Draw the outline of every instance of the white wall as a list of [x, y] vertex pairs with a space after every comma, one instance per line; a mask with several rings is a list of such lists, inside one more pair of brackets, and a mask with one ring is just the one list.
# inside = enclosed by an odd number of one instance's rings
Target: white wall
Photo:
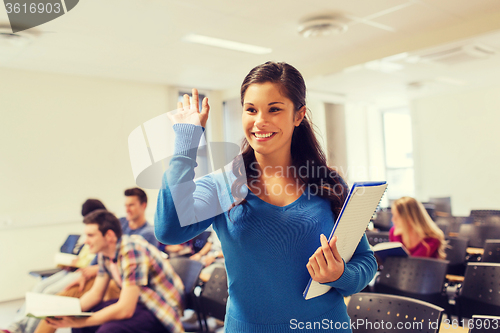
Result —
[[500, 184], [500, 175], [499, 171], [500, 157], [500, 86], [466, 92], [425, 98], [413, 101], [411, 109], [412, 114], [415, 158], [415, 172], [417, 197], [423, 200], [432, 197], [451, 196], [453, 214], [459, 216], [469, 215], [470, 209], [500, 209], [500, 197], [497, 192]]
[[[175, 100], [171, 104], [172, 88], [160, 85], [4, 69], [0, 69], [0, 290], [0, 301], [20, 298], [36, 281], [28, 275], [28, 271], [54, 267], [53, 256], [69, 233], [82, 233], [80, 210], [85, 199], [91, 197], [101, 199], [109, 209], [119, 215], [123, 215], [123, 190], [135, 186], [129, 159], [127, 141], [130, 132], [145, 121], [175, 108]], [[147, 217], [152, 223], [156, 204], [157, 190], [148, 190], [149, 202]]]

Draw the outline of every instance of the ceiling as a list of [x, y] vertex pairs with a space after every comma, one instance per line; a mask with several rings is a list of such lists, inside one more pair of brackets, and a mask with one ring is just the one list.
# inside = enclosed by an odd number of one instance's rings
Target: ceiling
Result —
[[[500, 60], [498, 54], [488, 58], [451, 65], [440, 64], [436, 62], [408, 62], [408, 57], [445, 45], [483, 44], [500, 51], [500, 1], [490, 0], [284, 0], [105, 0], [84, 0], [63, 16], [28, 31], [38, 35], [25, 46], [16, 47], [0, 40], [0, 67], [139, 81], [215, 90], [229, 90], [239, 87], [244, 76], [252, 67], [268, 60], [289, 62], [303, 73], [310, 89], [321, 93], [390, 105], [423, 94], [464, 89], [487, 84], [500, 84]], [[349, 27], [345, 33], [307, 40], [297, 33], [298, 23], [310, 17], [329, 14], [343, 14]], [[256, 55], [184, 42], [182, 38], [191, 33], [272, 48], [272, 54]], [[377, 63], [361, 64], [404, 53], [409, 54], [383, 61], [400, 64], [390, 72], [378, 70]], [[0, 13], [0, 23], [8, 24], [7, 14], [3, 9]]]

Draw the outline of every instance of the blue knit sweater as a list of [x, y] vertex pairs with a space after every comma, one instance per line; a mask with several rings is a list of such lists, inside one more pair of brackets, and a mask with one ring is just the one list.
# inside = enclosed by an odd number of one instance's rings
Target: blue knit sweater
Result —
[[[345, 264], [344, 274], [336, 281], [328, 284], [332, 289], [326, 294], [306, 301], [302, 294], [310, 278], [306, 265], [310, 257], [320, 245], [320, 234], [330, 235], [335, 220], [329, 202], [321, 197], [310, 194], [307, 190], [294, 202], [283, 207], [275, 206], [264, 201], [248, 190], [246, 197], [247, 202], [232, 209], [228, 218], [227, 208], [233, 203], [222, 174], [211, 174], [193, 182], [196, 163], [196, 150], [188, 149], [198, 143], [203, 131], [202, 127], [178, 123], [174, 128], [176, 133], [175, 152], [163, 179], [164, 188], [159, 192], [155, 222], [156, 237], [164, 244], [178, 244], [191, 239], [212, 225], [221, 242], [228, 276], [229, 296], [225, 321], [226, 333], [270, 333], [303, 331], [308, 332], [350, 332], [349, 321], [343, 297], [356, 293], [363, 289], [373, 277], [378, 266], [365, 236], [361, 240], [351, 260]], [[182, 227], [178, 217], [192, 224]]]

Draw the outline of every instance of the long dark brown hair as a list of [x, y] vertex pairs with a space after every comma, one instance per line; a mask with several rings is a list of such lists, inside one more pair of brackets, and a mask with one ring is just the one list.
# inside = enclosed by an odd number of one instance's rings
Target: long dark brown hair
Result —
[[[311, 123], [305, 115], [299, 126], [295, 127], [292, 136], [291, 147], [292, 169], [299, 170], [307, 169], [306, 176], [299, 172], [297, 176], [303, 184], [309, 186], [314, 185], [317, 190], [316, 194], [330, 201], [332, 211], [338, 216], [348, 193], [348, 186], [334, 168], [328, 167], [325, 155], [316, 137]], [[293, 102], [295, 114], [306, 104], [306, 87], [303, 77], [297, 69], [285, 62], [267, 62], [252, 69], [243, 81], [241, 88], [241, 102], [243, 106], [246, 90], [250, 85], [270, 82], [279, 85], [281, 94]], [[258, 169], [251, 167], [256, 160], [254, 150], [244, 137], [241, 149], [243, 159], [237, 159], [233, 166], [232, 170], [237, 178], [230, 188], [235, 201], [244, 204], [247, 200], [238, 197], [241, 189], [250, 179], [256, 179]], [[233, 203], [230, 210], [237, 205]], [[246, 174], [246, 179], [241, 176]]]

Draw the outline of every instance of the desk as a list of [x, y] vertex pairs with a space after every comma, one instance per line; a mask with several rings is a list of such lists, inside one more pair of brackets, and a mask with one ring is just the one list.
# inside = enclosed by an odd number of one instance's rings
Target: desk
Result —
[[484, 253], [484, 249], [482, 248], [478, 248], [468, 247], [467, 250], [466, 250], [468, 254], [475, 255], [483, 255]]
[[460, 283], [464, 281], [464, 276], [453, 275], [447, 274], [446, 276], [446, 280], [450, 282], [460, 282]]

